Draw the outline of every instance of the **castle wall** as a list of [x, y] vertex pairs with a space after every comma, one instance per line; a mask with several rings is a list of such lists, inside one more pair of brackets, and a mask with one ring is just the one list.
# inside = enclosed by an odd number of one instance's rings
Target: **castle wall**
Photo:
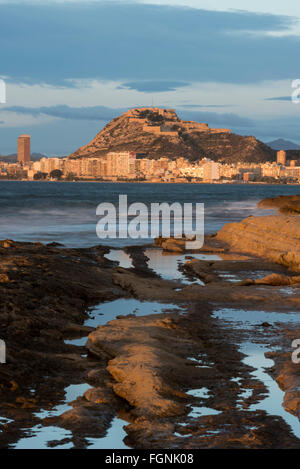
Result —
[[143, 129], [144, 131], [153, 133], [160, 134], [161, 130], [160, 126], [154, 126], [145, 124], [143, 127]]
[[221, 129], [223, 128], [217, 129], [212, 128], [210, 129], [209, 129], [211, 133], [229, 133], [230, 135], [231, 131], [231, 130], [227, 128]]
[[179, 136], [177, 131], [166, 131], [161, 128], [161, 126], [153, 126], [145, 124], [143, 127], [143, 130], [147, 132], [153, 133], [159, 135]]
[[[164, 109], [144, 107], [142, 108], [137, 108], [127, 111], [124, 115], [128, 116], [129, 122], [143, 124], [143, 131], [158, 135], [178, 136], [178, 131], [164, 130], [164, 126], [158, 125], [149, 125], [149, 120], [146, 118], [139, 118], [140, 114], [144, 111], [151, 111], [163, 117], [168, 120], [177, 121], [178, 119], [175, 110], [171, 109]], [[183, 130], [187, 132], [199, 132], [222, 133], [231, 133], [230, 129], [226, 128], [214, 129], [216, 128], [209, 128], [208, 123], [199, 123], [192, 121], [179, 121], [179, 125], [181, 124]]]

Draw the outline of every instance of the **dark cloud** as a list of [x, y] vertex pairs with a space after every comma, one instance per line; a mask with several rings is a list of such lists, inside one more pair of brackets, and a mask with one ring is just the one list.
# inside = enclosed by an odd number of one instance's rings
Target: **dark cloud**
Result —
[[[287, 17], [243, 12], [220, 12], [174, 7], [100, 2], [88, 4], [16, 5], [1, 5], [0, 27], [1, 35], [1, 72], [15, 81], [24, 80], [28, 83], [49, 83], [58, 86], [75, 86], [66, 80], [74, 78], [83, 79], [96, 78], [114, 80], [121, 80], [134, 88], [149, 91], [163, 91], [165, 87], [177, 88], [174, 84], [205, 81], [240, 83], [282, 79], [298, 75], [298, 63], [290, 57], [298, 57], [300, 37], [291, 36], [281, 37], [265, 36], [261, 33], [271, 30], [281, 31], [292, 25], [295, 20]], [[255, 34], [243, 34], [245, 30]]]
[[[270, 141], [275, 139], [282, 138], [296, 141], [297, 143], [299, 140], [299, 120], [293, 116], [289, 117], [283, 117], [279, 115], [279, 116], [275, 118], [263, 119], [258, 119], [255, 123], [255, 127], [253, 128], [253, 132], [256, 137], [261, 139], [264, 141]], [[237, 132], [241, 129], [237, 128]], [[299, 108], [300, 111], [300, 105]]]
[[79, 120], [102, 121], [108, 121], [119, 115], [127, 109], [114, 109], [102, 106], [84, 107], [72, 107], [65, 105], [59, 105], [55, 106], [50, 106], [34, 107], [12, 106], [4, 108], [7, 111], [30, 115], [34, 116], [45, 115], [65, 119]]
[[130, 89], [142, 92], [150, 93], [155, 92], [163, 92], [174, 91], [178, 88], [188, 86], [189, 83], [184, 82], [168, 81], [138, 81], [132, 82], [123, 83], [118, 89]]
[[[56, 106], [30, 107], [14, 106], [6, 107], [4, 110], [33, 116], [46, 115], [64, 119], [98, 121], [109, 121], [128, 110], [128, 108], [122, 108], [114, 109], [102, 106], [86, 107], [72, 107], [65, 105], [60, 105]], [[245, 118], [233, 113], [222, 113], [177, 109], [178, 116], [183, 119], [192, 120], [200, 122], [208, 122], [211, 126], [215, 125], [224, 126], [232, 126], [253, 127], [253, 122], [251, 119]]]
[[282, 97], [277, 97], [265, 98], [266, 101], [292, 101], [292, 97], [290, 96], [284, 96]]
[[[12, 153], [16, 152], [17, 138], [21, 133], [31, 133], [33, 151], [54, 155], [67, 155], [79, 147], [89, 142], [104, 126], [112, 118], [117, 116], [127, 109], [114, 109], [99, 106], [93, 107], [74, 108], [66, 106], [60, 106], [33, 108], [18, 107], [5, 107], [3, 111], [12, 111], [35, 116], [42, 115], [49, 115], [60, 118], [49, 123], [32, 124], [14, 128], [0, 127], [0, 139], [1, 145], [0, 154]], [[299, 120], [294, 117], [282, 117], [258, 119], [250, 119], [231, 113], [221, 113], [192, 110], [184, 110], [177, 108], [177, 113], [180, 118], [188, 120], [194, 120], [200, 122], [206, 122], [212, 127], [228, 127], [235, 133], [243, 135], [253, 135], [266, 142], [279, 138], [290, 139], [299, 142]], [[62, 124], [61, 118], [65, 119]]]
[[191, 120], [199, 122], [204, 122], [208, 123], [210, 127], [235, 127], [248, 128], [252, 128], [255, 126], [255, 122], [251, 119], [243, 117], [233, 113], [222, 113], [199, 111], [186, 110], [184, 111], [178, 109], [177, 113], [180, 118], [187, 120]]

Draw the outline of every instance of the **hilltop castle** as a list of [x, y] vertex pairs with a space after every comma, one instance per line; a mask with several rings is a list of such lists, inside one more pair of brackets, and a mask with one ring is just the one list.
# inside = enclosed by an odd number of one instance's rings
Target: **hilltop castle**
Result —
[[143, 124], [143, 131], [144, 131], [159, 135], [167, 135], [176, 137], [181, 128], [184, 128], [185, 132], [196, 132], [219, 133], [230, 133], [230, 129], [220, 128], [221, 129], [209, 128], [208, 123], [199, 123], [192, 121], [179, 120], [175, 110], [171, 109], [163, 109], [151, 107], [148, 108], [145, 107], [141, 108], [135, 108], [128, 111], [123, 114], [124, 117], [128, 117], [129, 121], [141, 124]]

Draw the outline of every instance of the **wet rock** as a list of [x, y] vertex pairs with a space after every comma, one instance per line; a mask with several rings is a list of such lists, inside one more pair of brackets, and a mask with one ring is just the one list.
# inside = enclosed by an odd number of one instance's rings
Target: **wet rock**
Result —
[[212, 271], [210, 262], [198, 260], [196, 259], [192, 259], [187, 261], [184, 265], [184, 270], [188, 273], [197, 277], [202, 280], [206, 284], [216, 282], [220, 281], [219, 280], [219, 276], [215, 273]]
[[[27, 421], [34, 420], [33, 412], [38, 411], [39, 393], [36, 388], [40, 388], [43, 396], [45, 388], [47, 405], [52, 402], [54, 406], [58, 396], [70, 382], [70, 375], [80, 376], [89, 371], [89, 360], [81, 357], [82, 351], [64, 343], [67, 334], [87, 334], [93, 329], [82, 327], [82, 323], [88, 316], [86, 311], [89, 306], [98, 302], [118, 298], [123, 294], [121, 289], [112, 282], [113, 270], [100, 268], [96, 258], [100, 252], [93, 249], [80, 250], [58, 249], [34, 243], [15, 243], [9, 240], [0, 241], [1, 253], [0, 267], [2, 271], [0, 275], [0, 338], [6, 342], [7, 350], [6, 364], [0, 367], [0, 399], [6, 413], [11, 409], [31, 413], [31, 417], [27, 416]], [[0, 434], [0, 448], [6, 445], [5, 435]], [[17, 420], [22, 417], [20, 413], [12, 416]], [[31, 393], [32, 388], [35, 392], [34, 401]], [[13, 431], [9, 433], [11, 440]]]
[[267, 198], [258, 203], [258, 207], [261, 208], [275, 208], [279, 209], [282, 213], [300, 213], [300, 195], [293, 195], [289, 196], [280, 196], [273, 198]]
[[[238, 447], [243, 448], [296, 447], [298, 443], [282, 420], [261, 412], [237, 411], [234, 405], [240, 394], [239, 386], [231, 381], [234, 376], [243, 377], [243, 388], [254, 388], [253, 396], [242, 404], [244, 408], [259, 400], [266, 391], [262, 382], [253, 379], [253, 369], [244, 365], [236, 344], [242, 337], [213, 318], [208, 303], [229, 307], [272, 309], [275, 305], [292, 305], [289, 297], [283, 303], [280, 289], [261, 288], [266, 285], [276, 286], [274, 282], [294, 282], [297, 276], [288, 274], [284, 267], [260, 260], [234, 255], [226, 261], [198, 261], [189, 258], [186, 268], [206, 281], [205, 288], [199, 285], [185, 286], [177, 292], [178, 283], [163, 280], [146, 272], [144, 256], [140, 253], [135, 256], [135, 269], [114, 269], [103, 257], [105, 250], [99, 247], [78, 250], [19, 243], [1, 251], [2, 270], [12, 280], [1, 284], [0, 335], [9, 342], [8, 365], [0, 368], [0, 393], [3, 406], [16, 416], [26, 413], [27, 425], [40, 400], [49, 408], [62, 401], [65, 387], [76, 378], [77, 382], [87, 382], [95, 387], [72, 403], [73, 408], [59, 417], [47, 419], [46, 425], [58, 425], [71, 430], [75, 447], [87, 445], [83, 438], [89, 435], [104, 437], [118, 411], [126, 409], [128, 439], [133, 447], [152, 448], [210, 448]], [[122, 316], [95, 330], [81, 326], [86, 317], [86, 308], [98, 302], [111, 300], [121, 296], [180, 304], [185, 315], [172, 312], [144, 317]], [[297, 369], [277, 368], [274, 372], [286, 393], [285, 406], [292, 413], [299, 414]], [[265, 275], [263, 285], [251, 279], [251, 289], [241, 283], [234, 286], [220, 277], [220, 272], [249, 273], [273, 269], [273, 276]], [[91, 331], [88, 342], [89, 354], [87, 358], [81, 357], [82, 351], [73, 346], [64, 344], [65, 335], [84, 335]], [[192, 406], [204, 406], [219, 410], [221, 414], [194, 418], [188, 416]], [[208, 401], [188, 395], [187, 390], [206, 387], [210, 390]], [[271, 336], [272, 332], [256, 327], [253, 333], [257, 337]], [[33, 398], [28, 391], [33, 383], [40, 388]], [[285, 356], [280, 363], [291, 363], [290, 356]], [[276, 340], [280, 340], [281, 329], [276, 328]], [[1, 433], [0, 444], [5, 447], [6, 441]], [[269, 323], [262, 323], [260, 327], [269, 328]], [[187, 425], [183, 431], [180, 422], [184, 421]]]
[[[280, 387], [285, 393], [283, 405], [287, 411], [295, 415], [300, 419], [300, 364], [293, 363], [291, 355], [287, 355], [281, 352], [276, 352], [272, 358], [275, 362], [275, 368], [274, 373], [276, 377], [277, 382]], [[300, 332], [298, 330], [298, 335]]]
[[180, 401], [184, 396], [175, 384], [171, 385], [170, 382], [174, 382], [174, 374], [180, 376], [187, 368], [186, 360], [176, 354], [175, 347], [180, 351], [180, 344], [183, 339], [176, 334], [176, 324], [172, 327], [172, 319], [166, 318], [161, 314], [142, 317], [121, 319], [116, 321], [112, 321], [89, 335], [87, 346], [91, 353], [98, 356], [102, 356], [103, 352], [112, 357], [109, 361], [107, 369], [115, 381], [113, 389], [116, 394], [127, 401], [135, 410], [135, 415], [146, 416], [170, 416], [184, 413], [184, 405]]
[[273, 215], [275, 216], [249, 217], [240, 223], [235, 223], [227, 224], [217, 233], [217, 239], [226, 243], [232, 249], [239, 252], [251, 254], [271, 260], [289, 267], [293, 270], [300, 271], [300, 216]]
[[186, 242], [191, 241], [195, 241], [196, 237], [194, 236], [184, 236], [183, 234], [182, 238], [176, 238], [172, 237], [166, 238], [161, 237], [155, 238], [154, 245], [161, 247], [165, 251], [182, 253], [187, 252], [194, 252], [198, 253], [202, 252], [211, 253], [225, 253], [225, 247], [221, 246], [217, 239], [212, 237], [207, 236], [204, 245], [199, 249], [194, 250], [190, 250], [190, 251], [186, 249]]
[[3, 273], [0, 273], [0, 283], [8, 283], [10, 280], [8, 275]]
[[76, 407], [74, 407], [70, 410], [62, 414], [59, 418], [47, 419], [48, 425], [53, 425], [55, 424], [67, 429], [71, 429], [73, 433], [83, 435], [86, 437], [91, 436], [104, 437], [110, 425], [115, 413], [114, 409], [104, 404], [100, 405], [87, 402], [78, 402]]
[[168, 251], [182, 253], [185, 251], [185, 241], [171, 239], [162, 243], [161, 246], [165, 251]]
[[263, 322], [261, 325], [261, 327], [268, 328], [273, 326], [267, 322]]
[[46, 244], [46, 246], [51, 247], [64, 247], [64, 245], [60, 243], [56, 242], [53, 242]]
[[0, 246], [4, 247], [5, 248], [9, 248], [16, 245], [17, 244], [13, 241], [8, 239], [4, 240], [1, 240], [0, 242]]
[[286, 276], [273, 273], [261, 279], [256, 279], [254, 283], [258, 285], [266, 285], [281, 286], [285, 286], [294, 285], [300, 283], [300, 276]]
[[84, 395], [85, 399], [89, 402], [91, 402], [97, 404], [107, 404], [112, 403], [115, 399], [116, 401], [116, 397], [111, 388], [105, 387], [99, 387], [97, 388], [92, 388], [86, 391]]

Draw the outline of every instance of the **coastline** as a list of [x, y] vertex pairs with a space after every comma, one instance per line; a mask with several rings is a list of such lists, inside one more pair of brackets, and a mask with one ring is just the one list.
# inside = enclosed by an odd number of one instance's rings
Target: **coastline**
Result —
[[130, 180], [126, 181], [102, 180], [87, 180], [85, 179], [72, 181], [60, 180], [46, 180], [40, 179], [40, 180], [6, 179], [0, 179], [0, 181], [11, 182], [44, 182], [75, 183], [98, 183], [103, 184], [107, 183], [114, 184], [153, 184], [180, 185], [229, 185], [240, 186], [255, 185], [278, 186], [291, 186], [300, 187], [300, 183], [278, 183], [272, 182], [268, 183], [264, 182], [253, 181], [243, 182], [245, 181], [223, 182], [170, 182], [160, 181], [162, 182], [154, 181], [156, 182], [148, 181], [134, 181]]
[[[300, 394], [297, 390], [299, 365], [292, 365], [289, 353], [291, 339], [300, 337], [299, 322], [279, 324], [292, 311], [300, 311], [300, 291], [295, 284], [292, 294], [286, 292], [286, 280], [297, 275], [289, 267], [261, 258], [243, 253], [224, 245], [222, 239], [209, 235], [200, 253], [182, 253], [183, 263], [180, 267], [184, 281], [166, 279], [148, 264], [150, 258], [172, 259], [176, 254], [163, 248], [160, 239], [154, 247], [133, 246], [124, 249], [131, 259], [132, 266], [125, 268], [106, 258], [109, 247], [97, 246], [92, 248], [70, 249], [55, 244], [1, 242], [2, 267], [1, 280], [3, 303], [1, 310], [1, 337], [7, 341], [8, 356], [7, 364], [1, 368], [1, 398], [0, 415], [7, 420], [0, 435], [0, 447], [13, 446], [24, 439], [38, 423], [44, 428], [56, 426], [72, 433], [72, 444], [76, 447], [89, 447], [92, 441], [101, 441], [109, 431], [114, 418], [121, 418], [126, 426], [125, 445], [135, 448], [265, 448], [299, 447], [299, 441], [288, 424], [289, 415], [300, 415]], [[269, 372], [286, 393], [285, 404], [287, 417], [277, 417], [256, 406], [263, 402], [267, 384], [252, 377], [252, 368], [245, 363], [241, 345], [245, 340], [268, 344], [269, 354], [275, 364]], [[59, 415], [52, 415], [51, 410], [64, 400], [64, 390], [75, 381], [78, 386], [88, 382], [89, 389], [84, 391]], [[85, 325], [89, 317], [97, 317], [96, 309], [112, 303], [113, 319], [96, 328]], [[140, 303], [141, 315], [122, 313], [127, 301]], [[166, 305], [160, 312], [150, 308], [151, 314], [143, 315], [143, 307], [154, 302]], [[239, 324], [244, 314], [249, 320], [254, 309], [258, 318], [251, 327]], [[237, 311], [238, 323], [221, 317], [227, 311]], [[88, 335], [87, 343], [80, 346], [66, 343]], [[42, 419], [37, 417], [45, 407], [50, 409]], [[196, 390], [203, 387], [208, 390], [207, 396]], [[241, 386], [248, 391], [241, 399]], [[116, 310], [113, 306], [116, 301], [123, 301]], [[256, 283], [263, 271], [265, 280]], [[210, 413], [192, 409], [211, 409]], [[239, 383], [232, 379], [239, 376]]]

